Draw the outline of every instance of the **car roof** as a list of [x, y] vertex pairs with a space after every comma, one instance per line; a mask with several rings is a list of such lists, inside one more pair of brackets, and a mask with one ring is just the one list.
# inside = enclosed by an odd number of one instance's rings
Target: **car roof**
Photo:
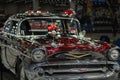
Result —
[[17, 13], [17, 14], [10, 16], [9, 19], [13, 19], [20, 20], [26, 19], [29, 18], [27, 19], [32, 18], [49, 18], [47, 17], [51, 18], [49, 17], [54, 18], [72, 18], [63, 14], [59, 14], [45, 13], [30, 13], [32, 14], [26, 13]]

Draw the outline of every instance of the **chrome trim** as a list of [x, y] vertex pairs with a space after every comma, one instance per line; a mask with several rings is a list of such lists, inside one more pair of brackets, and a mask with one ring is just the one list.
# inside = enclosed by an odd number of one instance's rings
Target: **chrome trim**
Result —
[[[53, 80], [85, 80], [83, 79], [87, 80], [85, 79], [90, 80], [102, 80], [111, 79], [112, 77], [112, 79], [117, 80], [113, 78], [116, 78], [118, 77], [116, 77], [118, 72], [117, 72], [113, 69], [110, 70], [108, 69], [106, 64], [113, 66], [113, 65], [117, 65], [117, 63], [116, 62], [108, 61], [98, 61], [98, 62], [81, 60], [77, 61], [79, 60], [75, 61], [74, 59], [74, 61], [70, 61], [66, 63], [67, 62], [61, 61], [61, 63], [58, 62], [54, 63], [56, 62], [52, 63], [46, 63], [48, 62], [38, 63], [31, 64], [28, 66], [26, 66], [25, 73], [26, 71], [26, 75], [32, 75], [34, 78], [31, 79], [37, 80], [41, 79], [42, 80], [50, 80], [48, 79]], [[104, 65], [100, 67], [98, 67], [94, 66], [97, 65]], [[53, 68], [55, 67], [56, 67], [56, 66], [61, 68], [56, 69], [58, 68]], [[59, 66], [66, 66], [65, 68], [63, 67], [63, 68]], [[87, 67], [84, 67], [84, 65], [87, 65]], [[28, 76], [27, 76], [28, 78], [30, 77]], [[70, 67], [71, 66], [73, 67]], [[77, 66], [79, 67], [76, 67]], [[91, 67], [92, 66], [94, 67]], [[85, 69], [87, 70], [84, 70]], [[41, 74], [43, 75], [40, 75]]]
[[[90, 80], [96, 80], [101, 79], [99, 80], [107, 79], [111, 79], [111, 78], [115, 80], [117, 74], [115, 74], [117, 73], [113, 71], [109, 71], [105, 73], [101, 74], [94, 74], [96, 73], [92, 74], [94, 73], [79, 74], [75, 75], [77, 74], [71, 74], [67, 75], [65, 74], [61, 75], [47, 76], [46, 75], [40, 76], [38, 71], [36, 72], [30, 72], [29, 70], [25, 70], [27, 77], [31, 80], [30, 78], [34, 79], [35, 80], [43, 78], [41, 79], [46, 80], [50, 80], [48, 79], [53, 80], [81, 80], [81, 79], [85, 80], [83, 79], [87, 80], [85, 79]], [[33, 77], [29, 77], [29, 75], [33, 75], [31, 76]]]
[[62, 66], [65, 65], [63, 66], [69, 65], [67, 66], [72, 65], [102, 65], [103, 64], [104, 65], [109, 64], [113, 64], [114, 65], [118, 63], [111, 61], [94, 61], [96, 62], [92, 61], [88, 61], [80, 60], [73, 61], [73, 62], [69, 60], [69, 62], [64, 62], [64, 61], [59, 63], [59, 62], [54, 63], [56, 62], [53, 63], [49, 63], [45, 62], [43, 63], [31, 64], [33, 66], [42, 66], [40, 67], [45, 66]]

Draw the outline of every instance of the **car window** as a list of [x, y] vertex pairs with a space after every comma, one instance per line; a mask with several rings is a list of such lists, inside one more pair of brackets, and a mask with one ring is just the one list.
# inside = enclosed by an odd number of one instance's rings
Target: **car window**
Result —
[[49, 18], [47, 19], [28, 19], [22, 22], [20, 28], [21, 35], [44, 35], [48, 34], [48, 26], [49, 28], [53, 26], [54, 26], [58, 27], [56, 28], [57, 30], [55, 31], [58, 31], [59, 30], [61, 34], [65, 35], [63, 34], [69, 34], [69, 30], [70, 32], [71, 30], [72, 34], [77, 32], [78, 25], [77, 21], [73, 20], [72, 23], [70, 19], [53, 19]]
[[11, 33], [12, 34], [16, 34], [17, 32], [18, 25], [18, 21], [10, 20], [12, 21], [8, 21], [5, 25], [4, 32]]

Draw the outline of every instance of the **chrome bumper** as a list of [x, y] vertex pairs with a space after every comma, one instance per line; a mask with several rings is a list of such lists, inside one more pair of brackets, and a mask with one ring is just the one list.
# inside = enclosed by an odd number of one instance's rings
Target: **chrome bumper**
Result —
[[[99, 68], [95, 67], [91, 68], [92, 67], [86, 68], [75, 68], [77, 67], [65, 69], [64, 68], [58, 69], [60, 68], [53, 69], [55, 68], [51, 69], [46, 69], [46, 67], [53, 67], [57, 66], [57, 67], [62, 65], [67, 66], [73, 65], [72, 66], [78, 65], [76, 66], [80, 65], [78, 66], [85, 65], [89, 65], [87, 66], [91, 65], [93, 66], [99, 64], [103, 65], [107, 63], [103, 61], [104, 62], [95, 63], [97, 62], [89, 62], [89, 63], [82, 61], [84, 62], [76, 63], [70, 63], [72, 64], [66, 63], [62, 63], [64, 64], [59, 63], [55, 64], [44, 64], [44, 65], [40, 63], [36, 64], [32, 64], [28, 66], [30, 67], [26, 67], [25, 71], [27, 76], [29, 79], [30, 80], [114, 80], [112, 79], [117, 80], [118, 76], [118, 74], [115, 69], [109, 70], [108, 71], [105, 67], [103, 68]], [[117, 66], [117, 64], [113, 62], [107, 62], [108, 64], [112, 64], [113, 66]], [[42, 69], [41, 67], [42, 67], [44, 66], [46, 70]]]
[[38, 74], [33, 72], [30, 72], [26, 71], [27, 76], [29, 79], [27, 80], [118, 80], [118, 75], [117, 77], [118, 74], [114, 72], [108, 72], [104, 74], [98, 75], [100, 74], [96, 75], [98, 74], [91, 74], [81, 75], [83, 74], [75, 75], [64, 75], [50, 76], [44, 76], [46, 75], [40, 76], [38, 72]]

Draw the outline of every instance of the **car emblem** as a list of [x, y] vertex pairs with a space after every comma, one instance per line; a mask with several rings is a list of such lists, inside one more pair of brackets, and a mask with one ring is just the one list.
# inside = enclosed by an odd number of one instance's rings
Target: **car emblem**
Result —
[[87, 56], [91, 54], [90, 52], [81, 52], [83, 53], [76, 51], [78, 52], [74, 51], [76, 52], [72, 51], [74, 52], [69, 52], [68, 54], [64, 54], [70, 57], [77, 58], [81, 58]]

